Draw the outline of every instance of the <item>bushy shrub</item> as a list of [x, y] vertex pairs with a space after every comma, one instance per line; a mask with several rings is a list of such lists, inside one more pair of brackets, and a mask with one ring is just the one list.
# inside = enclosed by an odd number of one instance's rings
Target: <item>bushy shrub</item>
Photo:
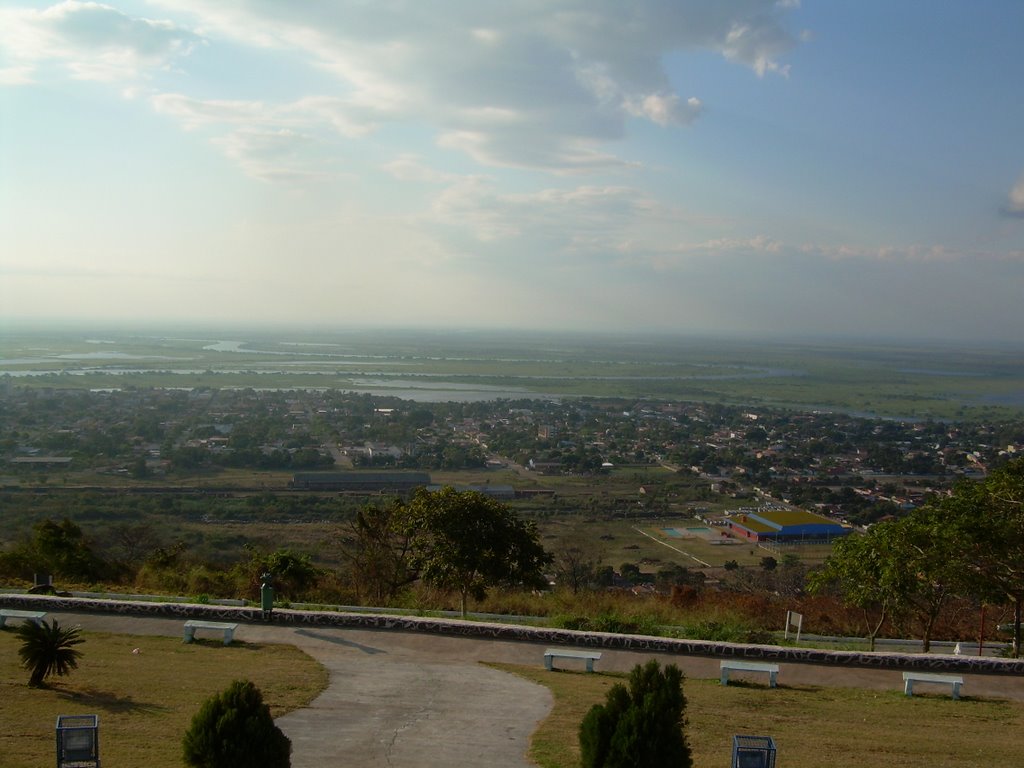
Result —
[[734, 618], [727, 617], [721, 621], [711, 620], [702, 620], [692, 624], [684, 625], [682, 635], [687, 638], [715, 642], [746, 642], [751, 627], [741, 621]]
[[188, 569], [184, 592], [191, 594], [203, 594], [219, 596], [234, 594], [233, 584], [225, 572], [206, 565], [194, 565]]
[[683, 675], [675, 665], [668, 665], [662, 670], [657, 661], [653, 660], [644, 665], [638, 665], [631, 671], [628, 688], [618, 683], [608, 691], [605, 704], [594, 705], [584, 718], [580, 728], [581, 765], [585, 768], [659, 768], [666, 765], [675, 768], [692, 768], [692, 760], [684, 732], [684, 714], [686, 703], [682, 687]]
[[556, 628], [575, 630], [585, 630], [589, 629], [589, 618], [584, 616], [574, 615], [555, 615], [549, 620], [549, 624]]
[[290, 768], [291, 742], [275, 724], [258, 688], [251, 681], [234, 681], [225, 691], [207, 700], [193, 719], [183, 741], [184, 762], [193, 768]]
[[594, 616], [568, 615], [558, 615], [551, 618], [548, 623], [554, 627], [566, 629], [597, 632], [624, 634], [638, 634], [656, 636], [662, 634], [661, 630], [651, 617], [643, 615], [634, 616], [624, 616], [617, 613], [604, 613]]
[[153, 563], [146, 563], [137, 572], [134, 583], [134, 588], [140, 591], [173, 594], [181, 594], [187, 591], [187, 572], [180, 566], [171, 566], [167, 567]]

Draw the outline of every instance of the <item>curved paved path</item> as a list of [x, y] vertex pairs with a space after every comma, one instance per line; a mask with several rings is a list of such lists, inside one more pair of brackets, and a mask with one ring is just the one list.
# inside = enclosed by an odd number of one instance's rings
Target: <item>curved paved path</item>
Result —
[[[330, 674], [328, 688], [307, 707], [290, 713], [276, 720], [293, 744], [292, 768], [320, 768], [340, 764], [352, 767], [437, 768], [483, 763], [498, 768], [527, 768], [533, 765], [526, 756], [531, 733], [550, 710], [554, 699], [546, 688], [478, 664], [479, 660], [500, 660], [507, 655], [486, 653], [488, 641], [467, 641], [403, 633], [312, 627], [305, 628], [240, 624], [234, 636], [240, 641], [295, 644], [325, 666]], [[54, 612], [63, 623], [79, 624], [86, 629], [124, 634], [181, 636], [183, 620], [98, 614]], [[524, 654], [510, 654], [524, 663], [537, 663], [536, 650]]]
[[277, 721], [293, 742], [293, 768], [315, 767], [336, 764], [339, 755], [346, 766], [451, 766], [475, 764], [515, 768], [532, 765], [526, 758], [530, 734], [551, 709], [552, 698], [548, 690], [511, 675], [478, 665], [472, 660], [431, 659], [389, 644], [385, 632], [355, 640], [342, 630], [300, 629], [291, 631], [300, 646], [324, 664], [330, 672], [330, 686], [308, 708], [292, 712]]
[[[526, 757], [530, 734], [551, 709], [552, 697], [546, 688], [478, 664], [485, 661], [541, 666], [545, 644], [456, 637], [398, 631], [240, 624], [235, 636], [239, 641], [289, 643], [301, 648], [327, 667], [330, 675], [329, 686], [310, 706], [279, 718], [278, 723], [293, 742], [293, 768], [325, 768], [330, 765], [441, 768], [470, 764], [520, 768], [532, 765]], [[779, 685], [902, 690], [900, 671], [782, 663]], [[118, 633], [181, 636], [182, 619], [60, 612], [61, 621], [81, 624], [84, 628]], [[718, 679], [719, 661], [713, 658], [603, 649], [599, 670], [625, 672], [652, 658], [677, 665], [687, 677]], [[1024, 700], [1024, 677], [1012, 675], [970, 675], [965, 675], [964, 695]]]

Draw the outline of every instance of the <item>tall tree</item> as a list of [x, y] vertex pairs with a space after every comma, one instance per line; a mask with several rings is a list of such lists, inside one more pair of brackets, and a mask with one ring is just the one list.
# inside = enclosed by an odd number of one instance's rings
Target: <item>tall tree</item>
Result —
[[845, 536], [834, 543], [832, 553], [827, 559], [822, 569], [810, 577], [809, 590], [813, 593], [835, 588], [845, 602], [860, 609], [864, 617], [870, 650], [874, 651], [876, 639], [885, 622], [901, 609], [908, 589], [909, 571], [904, 567], [895, 551], [895, 532], [893, 523], [884, 523], [872, 527], [867, 534]]
[[461, 613], [466, 616], [468, 598], [483, 599], [488, 588], [502, 584], [521, 584], [538, 585], [542, 583], [542, 568], [551, 560], [541, 545], [534, 523], [521, 520], [505, 505], [479, 492], [462, 492], [446, 487], [434, 493], [420, 488], [409, 502], [405, 528], [412, 540], [412, 564], [425, 582], [434, 586], [459, 592]]
[[34, 536], [30, 545], [27, 558], [34, 569], [48, 572], [64, 578], [89, 581], [101, 578], [107, 565], [93, 551], [81, 528], [69, 519], [65, 518], [58, 523], [48, 519], [41, 521], [34, 526]]
[[1014, 610], [1012, 655], [1021, 656], [1021, 616], [1024, 605], [1024, 459], [1009, 463], [982, 481], [963, 481], [950, 496], [915, 511], [902, 520], [873, 526], [865, 536], [849, 536], [837, 542], [823, 569], [812, 578], [811, 590], [820, 590], [834, 584], [847, 602], [864, 610], [872, 649], [876, 634], [886, 619], [911, 613], [920, 624], [925, 651], [929, 650], [932, 629], [942, 610], [953, 596], [971, 595], [989, 602], [1008, 602]]
[[29, 686], [38, 687], [43, 685], [45, 678], [53, 674], [64, 676], [77, 667], [82, 652], [73, 647], [83, 642], [79, 627], [61, 627], [55, 618], [51, 623], [29, 621], [22, 624], [17, 631], [17, 636], [21, 643], [18, 653], [23, 665], [30, 670]]
[[889, 557], [895, 559], [891, 566], [904, 571], [898, 582], [901, 592], [899, 596], [900, 607], [913, 617], [919, 625], [924, 653], [928, 653], [935, 622], [952, 598], [962, 593], [966, 585], [961, 545], [945, 526], [943, 516], [935, 506], [925, 506], [915, 510], [908, 516], [889, 525]]
[[558, 585], [570, 589], [573, 594], [592, 587], [597, 580], [597, 572], [601, 565], [600, 555], [585, 545], [571, 544], [562, 547], [555, 551], [553, 558], [553, 567], [556, 579]]
[[951, 496], [941, 502], [939, 507], [944, 528], [961, 551], [964, 570], [972, 581], [974, 594], [982, 599], [1009, 603], [1014, 608], [1012, 653], [1015, 658], [1020, 656], [1022, 643], [1021, 632], [1022, 608], [1024, 604], [1024, 459], [1018, 459], [995, 471], [982, 482], [967, 481], [957, 486]]
[[338, 536], [341, 556], [349, 565], [358, 598], [370, 600], [376, 605], [385, 605], [397, 596], [399, 592], [414, 580], [416, 575], [410, 562], [411, 534], [406, 519], [408, 510], [400, 500], [385, 506], [367, 506], [360, 510], [352, 521], [343, 527]]

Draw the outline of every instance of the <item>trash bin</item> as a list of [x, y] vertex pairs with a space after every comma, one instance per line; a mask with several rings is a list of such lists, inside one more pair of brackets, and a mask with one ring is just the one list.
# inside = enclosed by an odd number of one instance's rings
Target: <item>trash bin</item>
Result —
[[772, 737], [764, 736], [734, 735], [731, 768], [775, 768], [776, 760], [776, 747]]
[[67, 766], [99, 768], [100, 764], [98, 753], [98, 715], [60, 715], [57, 719], [56, 730], [57, 768], [63, 768]]

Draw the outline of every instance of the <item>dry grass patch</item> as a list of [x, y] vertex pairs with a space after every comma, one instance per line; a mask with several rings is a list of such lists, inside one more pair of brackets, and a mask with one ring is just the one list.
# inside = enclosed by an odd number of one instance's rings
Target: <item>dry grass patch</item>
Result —
[[[779, 762], [791, 768], [817, 768], [828, 765], [881, 765], [905, 768], [960, 768], [1018, 764], [1024, 723], [1024, 703], [966, 697], [957, 703], [947, 695], [905, 697], [900, 690], [885, 691], [789, 686], [772, 689], [739, 683], [723, 687], [716, 681], [689, 679], [683, 684], [687, 700], [687, 734], [696, 767], [727, 764], [733, 734], [773, 735], [779, 751]], [[593, 704], [603, 702], [606, 692], [615, 682], [625, 682], [625, 675], [603, 673], [549, 672], [543, 669], [494, 664], [498, 668], [551, 688], [555, 698], [554, 710], [533, 734], [530, 755], [543, 768], [574, 768], [579, 765], [578, 728], [585, 714]]]
[[225, 646], [219, 641], [200, 641], [186, 645], [176, 638], [83, 632], [85, 642], [78, 647], [83, 653], [78, 669], [65, 678], [50, 678], [48, 688], [30, 689], [27, 684], [29, 672], [21, 667], [17, 654], [19, 644], [12, 630], [0, 631], [0, 754], [5, 768], [31, 768], [52, 764], [55, 758], [54, 731], [58, 714], [99, 714], [100, 756], [103, 764], [157, 768], [180, 768], [183, 734], [203, 701], [236, 679], [251, 679], [261, 690], [274, 718], [307, 704], [327, 686], [327, 670], [295, 646], [246, 643]]

